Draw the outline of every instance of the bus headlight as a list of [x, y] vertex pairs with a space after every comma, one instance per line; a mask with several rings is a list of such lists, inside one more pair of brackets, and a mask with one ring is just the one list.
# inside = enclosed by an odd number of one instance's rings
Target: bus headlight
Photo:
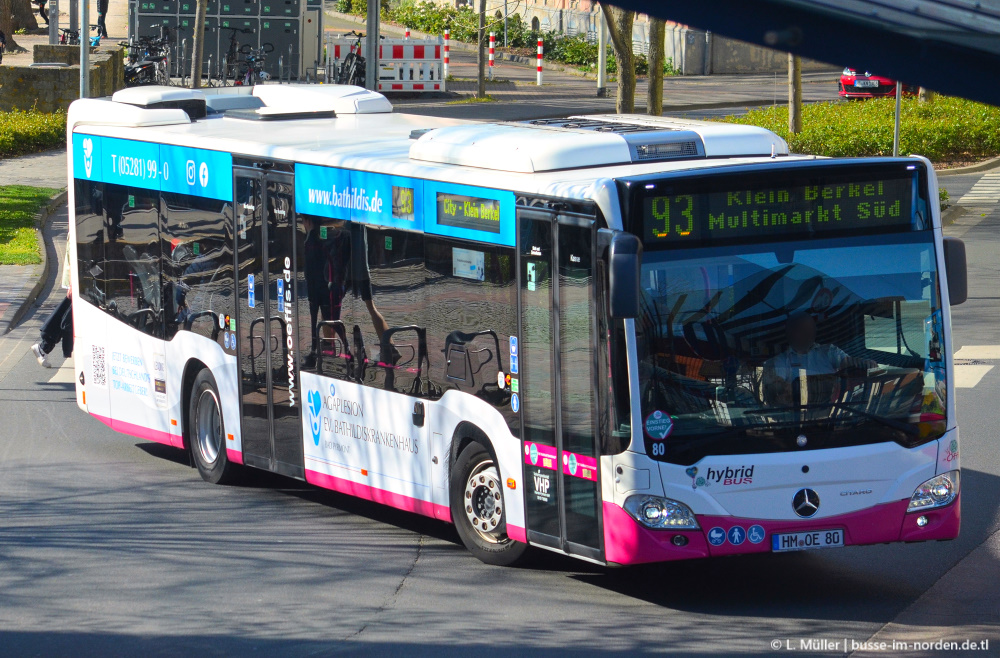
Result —
[[696, 530], [699, 526], [694, 513], [685, 505], [675, 500], [646, 495], [634, 495], [625, 500], [624, 508], [632, 517], [642, 525], [649, 528], [656, 529]]
[[907, 513], [946, 506], [954, 501], [960, 490], [960, 471], [954, 470], [934, 477], [921, 484], [912, 495], [907, 509]]

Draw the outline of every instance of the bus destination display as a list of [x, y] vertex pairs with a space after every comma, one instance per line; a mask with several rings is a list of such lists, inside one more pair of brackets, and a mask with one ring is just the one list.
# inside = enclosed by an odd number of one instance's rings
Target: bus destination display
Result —
[[500, 234], [500, 200], [482, 198], [438, 192], [436, 196], [437, 204], [437, 221], [439, 225], [470, 229]]
[[643, 241], [649, 244], [678, 244], [742, 238], [772, 239], [779, 236], [849, 229], [867, 229], [911, 224], [913, 182], [911, 177], [893, 177], [854, 182], [841, 182], [811, 185], [799, 185], [685, 194], [657, 195], [653, 190], [641, 200], [643, 217]]

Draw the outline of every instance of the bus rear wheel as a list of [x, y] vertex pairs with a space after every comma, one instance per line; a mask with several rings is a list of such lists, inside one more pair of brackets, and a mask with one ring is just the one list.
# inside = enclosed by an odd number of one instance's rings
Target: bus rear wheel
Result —
[[465, 545], [472, 554], [484, 563], [500, 566], [509, 566], [523, 560], [528, 546], [507, 537], [503, 496], [498, 468], [490, 452], [480, 443], [472, 442], [462, 450], [451, 473], [450, 498], [452, 517], [459, 535]]
[[229, 461], [226, 449], [225, 431], [217, 387], [213, 376], [207, 368], [200, 371], [194, 381], [189, 402], [188, 423], [189, 446], [199, 472], [203, 479], [214, 484], [225, 484], [233, 482], [238, 476], [238, 466]]

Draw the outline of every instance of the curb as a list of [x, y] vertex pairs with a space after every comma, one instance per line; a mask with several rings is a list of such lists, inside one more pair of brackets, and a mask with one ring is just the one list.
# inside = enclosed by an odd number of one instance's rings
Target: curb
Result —
[[55, 212], [67, 202], [69, 192], [65, 190], [55, 196], [40, 210], [36, 219], [37, 232], [36, 237], [40, 247], [42, 266], [41, 274], [37, 279], [25, 298], [19, 302], [14, 303], [18, 305], [9, 316], [0, 321], [0, 335], [5, 335], [20, 322], [34, 301], [38, 298], [48, 281], [52, 268], [51, 261], [48, 256], [44, 233], [48, 221]]
[[957, 219], [966, 214], [967, 210], [965, 207], [956, 205], [951, 205], [941, 212], [941, 223], [943, 228], [954, 223]]
[[967, 166], [941, 170], [936, 170], [936, 174], [939, 178], [956, 175], [975, 173], [1000, 167], [1000, 157], [996, 157], [977, 164]]

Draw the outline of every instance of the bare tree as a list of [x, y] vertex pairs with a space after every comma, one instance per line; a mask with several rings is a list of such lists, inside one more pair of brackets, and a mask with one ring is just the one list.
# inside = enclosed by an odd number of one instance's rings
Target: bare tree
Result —
[[664, 53], [665, 20], [656, 18], [650, 16], [649, 33], [649, 42], [648, 63], [649, 67], [647, 97], [647, 114], [654, 116], [661, 116], [663, 109], [663, 78], [665, 51]]
[[632, 35], [635, 12], [601, 3], [601, 8], [605, 16], [617, 64], [617, 70], [618, 82], [616, 100], [616, 112], [621, 113], [630, 113], [634, 112], [636, 82], [635, 77], [635, 61], [632, 48]]
[[201, 84], [204, 52], [205, 31], [204, 26], [208, 0], [198, 0], [196, 8], [196, 12], [192, 45], [192, 62], [190, 88], [194, 89], [198, 89]]
[[485, 54], [484, 52], [486, 32], [486, 23], [485, 19], [486, 7], [486, 0], [480, 0], [478, 16], [477, 59], [477, 98], [486, 98], [485, 81]]

